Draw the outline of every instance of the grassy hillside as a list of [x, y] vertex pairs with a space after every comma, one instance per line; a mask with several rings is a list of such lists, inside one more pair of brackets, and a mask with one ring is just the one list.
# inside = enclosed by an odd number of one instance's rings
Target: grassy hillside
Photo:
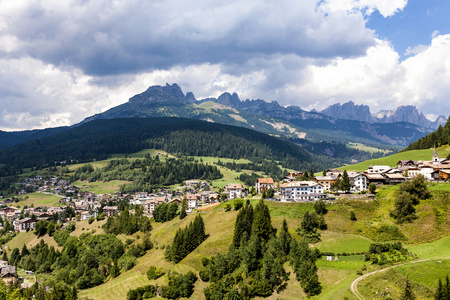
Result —
[[[401, 240], [404, 245], [421, 259], [435, 259], [443, 261], [443, 258], [450, 257], [450, 186], [444, 183], [428, 185], [433, 192], [433, 197], [420, 203], [417, 207], [418, 219], [411, 223], [396, 224], [389, 214], [393, 207], [398, 186], [383, 187], [377, 190], [377, 200], [341, 200], [331, 203], [327, 207], [329, 211], [325, 216], [325, 220], [328, 225], [328, 230], [322, 232], [322, 241], [311, 246], [325, 252], [342, 253], [368, 252], [370, 243], [377, 241]], [[146, 272], [150, 266], [163, 267], [165, 271], [172, 270], [184, 273], [190, 270], [197, 272], [203, 269], [200, 258], [227, 252], [232, 239], [235, 220], [237, 215], [236, 211], [225, 212], [224, 208], [225, 204], [221, 204], [213, 209], [201, 212], [195, 212], [183, 220], [176, 219], [165, 223], [152, 223], [151, 237], [155, 247], [144, 256], [138, 259], [138, 264], [133, 268], [97, 287], [80, 291], [79, 296], [95, 299], [125, 299], [128, 290], [148, 284], [166, 284], [167, 275], [153, 282], [147, 279]], [[337, 261], [328, 261], [324, 258], [317, 261], [318, 273], [323, 288], [321, 294], [311, 299], [355, 299], [349, 289], [351, 282], [358, 277], [356, 271], [367, 268], [365, 273], [385, 267], [366, 263], [362, 255], [340, 256]], [[206, 232], [210, 237], [178, 264], [167, 262], [164, 258], [165, 247], [171, 243], [177, 229], [187, 226], [194, 218], [197, 213], [201, 213], [205, 222]], [[384, 283], [389, 283], [392, 290], [399, 290], [405, 275], [409, 272], [416, 274], [409, 279], [425, 287], [421, 293], [425, 298], [434, 279], [423, 281], [416, 270], [406, 266], [382, 273], [361, 283], [361, 291], [368, 299], [373, 291], [382, 288]], [[281, 228], [283, 219], [287, 220], [290, 232], [295, 238], [299, 238], [295, 230], [300, 224], [305, 213], [314, 209], [312, 203], [292, 203], [266, 202], [271, 213], [272, 223], [275, 228]], [[292, 271], [287, 289], [277, 294], [272, 295], [269, 299], [300, 299], [305, 297]], [[25, 243], [29, 248], [41, 241], [31, 232], [20, 234], [7, 244], [9, 251], [17, 247], [21, 249]], [[76, 223], [76, 230], [70, 234], [76, 237], [87, 232], [103, 233], [102, 226], [106, 221], [89, 223], [85, 221]], [[204, 299], [203, 290], [208, 284], [198, 280], [192, 299]], [[142, 240], [142, 233], [137, 233], [131, 236], [119, 235], [118, 238], [125, 242], [128, 238], [137, 243]], [[436, 274], [440, 274], [445, 262], [423, 265], [431, 272], [436, 265]], [[53, 239], [47, 235], [42, 238], [48, 245], [57, 246]], [[355, 211], [357, 221], [350, 221], [350, 211]], [[39, 198], [28, 198], [38, 203]], [[259, 199], [252, 199], [254, 206]], [[208, 163], [215, 161], [211, 158]]]
[[[436, 191], [433, 198], [422, 202], [417, 208], [419, 219], [411, 223], [397, 225], [389, 215], [389, 211], [393, 209], [393, 200], [398, 187], [389, 187], [379, 190], [379, 200], [355, 201], [346, 200], [328, 206], [329, 211], [325, 218], [329, 229], [322, 232], [322, 241], [312, 246], [328, 252], [341, 253], [363, 252], [368, 250], [370, 243], [376, 240], [381, 241], [400, 238], [410, 251], [422, 258], [437, 258], [450, 256], [448, 245], [450, 241], [450, 213], [448, 209], [450, 202], [450, 195], [445, 184], [432, 186]], [[143, 257], [135, 268], [100, 286], [80, 293], [83, 296], [95, 299], [104, 299], [125, 297], [125, 291], [145, 284], [156, 283], [145, 278], [145, 273], [150, 265], [162, 266], [165, 270], [172, 269], [184, 272], [190, 270], [198, 271], [202, 269], [201, 258], [214, 255], [218, 252], [225, 253], [231, 242], [236, 212], [225, 212], [222, 205], [201, 214], [205, 219], [206, 230], [210, 237], [188, 256], [177, 265], [168, 262], [163, 259], [164, 252], [163, 248], [170, 243], [177, 228], [186, 226], [194, 218], [195, 213], [181, 221], [177, 218], [167, 223], [153, 223], [152, 238], [157, 246]], [[327, 261], [323, 258], [317, 262], [319, 269], [319, 277], [323, 286], [322, 294], [311, 299], [336, 299], [336, 297], [354, 299], [349, 290], [350, 283], [357, 277], [355, 271], [366, 267], [368, 272], [382, 267], [364, 261], [362, 256], [355, 255], [345, 257], [341, 256], [338, 261]], [[293, 236], [298, 238], [295, 229], [300, 225], [303, 214], [313, 209], [312, 204], [302, 203], [289, 203], [267, 202], [271, 213], [273, 226], [281, 228], [283, 218], [287, 218], [288, 225]], [[295, 278], [292, 274], [286, 290], [268, 298], [298, 299], [304, 297]], [[196, 289], [192, 299], [203, 299], [202, 289], [207, 285], [199, 280], [196, 284]], [[349, 216], [351, 209], [356, 212], [358, 221], [350, 221]], [[160, 284], [164, 282], [164, 277], [155, 282]], [[258, 200], [252, 200], [253, 204]]]
[[[362, 171], [366, 170], [369, 166], [374, 165], [384, 165], [395, 166], [399, 160], [405, 160], [409, 159], [416, 160], [431, 160], [434, 150], [432, 149], [426, 149], [422, 150], [413, 150], [409, 151], [401, 152], [388, 156], [380, 158], [369, 160], [356, 164], [344, 166], [338, 169], [345, 170], [343, 169], [354, 171]], [[439, 157], [444, 158], [450, 153], [450, 147], [449, 145], [438, 148], [437, 150]]]

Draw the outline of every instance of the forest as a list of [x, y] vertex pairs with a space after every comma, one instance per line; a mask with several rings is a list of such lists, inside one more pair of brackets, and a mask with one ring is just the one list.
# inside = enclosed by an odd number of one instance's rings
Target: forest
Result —
[[318, 157], [296, 145], [287, 141], [245, 128], [218, 124], [201, 121], [176, 118], [129, 118], [127, 119], [95, 120], [54, 135], [31, 141], [0, 151], [0, 164], [5, 164], [4, 174], [18, 173], [23, 168], [39, 168], [52, 166], [57, 162], [63, 161], [76, 163], [97, 160], [102, 160], [115, 153], [134, 153], [144, 149], [160, 149], [178, 156], [211, 156], [238, 159], [248, 159], [256, 163], [261, 163], [264, 159], [278, 161], [284, 168], [322, 170], [333, 165], [333, 160], [325, 156]]
[[95, 169], [91, 164], [86, 164], [76, 169], [73, 175], [70, 176], [69, 181], [72, 182], [78, 180], [88, 180], [89, 182], [100, 181], [123, 180], [132, 182], [121, 186], [121, 192], [126, 193], [133, 193], [137, 191], [146, 191], [150, 192], [154, 189], [175, 184], [180, 184], [186, 180], [194, 178], [202, 180], [215, 180], [223, 177], [219, 169], [215, 166], [205, 164], [181, 158], [177, 159], [169, 158], [164, 160], [160, 160], [159, 155], [153, 158], [147, 153], [144, 158], [132, 161], [125, 158], [108, 161], [107, 167]]

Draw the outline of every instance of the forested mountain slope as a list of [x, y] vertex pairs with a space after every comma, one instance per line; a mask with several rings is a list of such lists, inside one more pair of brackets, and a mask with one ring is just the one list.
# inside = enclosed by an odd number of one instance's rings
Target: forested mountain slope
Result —
[[436, 131], [431, 133], [420, 139], [412, 143], [407, 147], [403, 150], [405, 151], [409, 150], [426, 149], [433, 147], [434, 145], [439, 146], [446, 145], [450, 144], [450, 118], [444, 126], [440, 126]]
[[124, 119], [95, 120], [70, 129], [52, 136], [27, 142], [4, 150], [0, 152], [0, 164], [16, 168], [37, 167], [45, 165], [51, 165], [58, 161], [68, 161], [72, 160], [85, 161], [103, 159], [114, 153], [132, 153], [144, 149], [161, 149], [181, 156], [188, 155], [215, 156], [233, 158], [245, 158], [255, 161], [261, 161], [265, 159], [279, 161], [285, 168], [322, 170], [332, 162], [323, 157], [319, 158], [298, 146], [278, 138], [245, 128], [179, 118], [128, 118]]

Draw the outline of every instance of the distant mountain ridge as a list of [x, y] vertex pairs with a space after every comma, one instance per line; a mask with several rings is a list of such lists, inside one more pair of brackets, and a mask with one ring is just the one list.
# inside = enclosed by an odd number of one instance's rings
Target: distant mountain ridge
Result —
[[445, 124], [448, 119], [444, 116], [439, 116], [434, 122], [426, 118], [423, 113], [419, 113], [416, 107], [412, 105], [401, 105], [392, 110], [383, 110], [374, 114], [371, 114], [369, 106], [365, 105], [356, 105], [351, 101], [350, 101], [341, 105], [340, 103], [334, 104], [321, 111], [321, 113], [334, 118], [350, 120], [354, 120], [372, 123], [384, 123], [382, 124], [391, 123], [404, 122], [414, 124], [426, 128], [436, 129], [440, 126]]
[[[101, 113], [85, 119], [82, 123], [97, 119], [105, 119], [139, 117], [176, 117], [196, 119], [236, 126], [250, 128], [267, 134], [297, 138], [305, 138], [317, 141], [342, 142], [342, 143], [359, 142], [382, 147], [382, 145], [391, 145], [403, 147], [432, 131], [428, 128], [408, 122], [384, 123], [380, 122], [372, 123], [369, 115], [370, 111], [367, 106], [356, 106], [352, 103], [341, 106], [336, 105], [329, 109], [328, 115], [324, 113], [314, 111], [308, 112], [297, 106], [282, 107], [277, 101], [267, 102], [261, 99], [253, 100], [247, 99], [243, 101], [239, 98], [238, 94], [225, 92], [217, 98], [209, 98], [198, 100], [191, 91], [185, 95], [177, 84], [167, 84], [163, 86], [151, 86], [144, 92], [130, 98], [128, 102]], [[345, 112], [353, 110], [351, 114]]]

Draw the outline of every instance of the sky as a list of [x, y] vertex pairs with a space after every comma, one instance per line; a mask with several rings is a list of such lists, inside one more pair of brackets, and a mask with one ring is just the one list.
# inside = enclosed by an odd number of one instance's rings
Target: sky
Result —
[[447, 16], [450, 8], [449, 0], [282, 0], [183, 0], [65, 0], [1, 0], [0, 5], [0, 130], [11, 131], [72, 125], [90, 116], [126, 102], [134, 95], [145, 91], [149, 86], [177, 83], [185, 93], [192, 91], [197, 99], [217, 97], [224, 92], [237, 93], [241, 99], [261, 99], [275, 101], [284, 106], [296, 105], [306, 110], [321, 110], [334, 103], [352, 102], [370, 106], [372, 113], [402, 105], [414, 105], [433, 121], [438, 115], [449, 116], [450, 106], [450, 23]]

